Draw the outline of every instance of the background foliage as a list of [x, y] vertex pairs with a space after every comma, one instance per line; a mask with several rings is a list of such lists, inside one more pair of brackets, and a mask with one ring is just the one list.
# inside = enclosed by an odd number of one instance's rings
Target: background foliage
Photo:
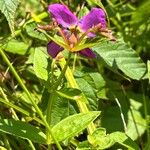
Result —
[[[0, 0], [0, 67], [0, 148], [5, 149], [47, 149], [48, 145], [46, 140], [45, 125], [33, 104], [31, 98], [46, 117], [49, 98], [51, 95], [52, 79], [57, 80], [61, 72], [61, 68], [58, 62], [54, 63], [47, 53], [46, 47], [49, 40], [44, 34], [36, 30], [37, 24], [49, 24], [51, 19], [47, 11], [48, 4], [61, 2], [65, 4], [80, 17], [87, 13], [93, 7], [100, 7], [105, 8], [108, 15], [108, 21], [109, 27], [117, 38], [117, 42], [113, 42], [103, 39], [99, 42], [95, 43], [84, 43], [84, 46], [91, 46], [93, 50], [97, 55], [97, 59], [87, 59], [78, 55], [74, 66], [74, 56], [73, 54], [69, 65], [73, 72], [74, 76], [80, 89], [68, 87], [68, 82], [65, 77], [55, 92], [55, 96], [50, 113], [52, 131], [64, 149], [75, 149], [79, 150], [90, 149], [134, 149], [150, 150], [150, 144], [149, 120], [150, 110], [150, 93], [149, 83], [150, 75], [150, 62], [148, 61], [150, 57], [150, 12], [149, 8], [150, 4], [150, 0], [108, 0], [104, 1], [94, 0], [88, 0], [84, 1], [74, 0], [59, 1], [55, 0], [30, 0], [26, 1], [12, 0]], [[90, 111], [87, 113], [79, 113], [79, 108], [75, 102], [77, 97], [84, 96], [88, 99], [86, 102]], [[93, 120], [97, 129], [92, 135], [88, 135], [86, 128]], [[57, 149], [55, 140], [51, 139], [53, 145], [52, 149]], [[19, 74], [21, 81], [16, 78], [15, 71]], [[9, 60], [4, 59], [3, 50]], [[68, 53], [66, 51], [63, 53], [66, 58]], [[53, 37], [56, 41], [61, 42], [58, 38]]]

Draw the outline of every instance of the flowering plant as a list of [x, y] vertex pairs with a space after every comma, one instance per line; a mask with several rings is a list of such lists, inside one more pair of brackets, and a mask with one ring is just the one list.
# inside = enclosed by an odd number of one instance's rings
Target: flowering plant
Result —
[[[148, 80], [143, 80], [148, 78], [147, 70], [150, 70], [150, 63], [148, 60], [147, 67], [135, 52], [141, 53], [145, 62], [147, 61], [149, 40], [148, 39], [149, 32], [148, 20], [145, 16], [145, 11], [148, 15], [149, 5], [149, 1], [143, 1], [137, 11], [130, 6], [131, 1], [104, 1], [104, 7], [100, 0], [88, 0], [84, 1], [74, 0], [65, 0], [55, 4], [56, 0], [51, 0], [49, 5], [43, 0], [31, 0], [22, 2], [17, 0], [0, 0], [0, 9], [2, 16], [0, 20], [1, 25], [0, 30], [0, 57], [2, 58], [0, 62], [0, 121], [0, 149], [23, 149], [42, 150], [46, 149], [51, 150], [61, 150], [65, 149], [69, 150], [87, 150], [109, 149], [117, 149], [124, 148], [137, 150], [142, 149], [150, 149], [149, 122], [147, 121], [149, 113], [147, 109], [149, 105], [148, 92]], [[117, 41], [110, 30], [110, 25], [118, 36]], [[128, 45], [135, 46], [135, 51]], [[74, 14], [69, 8], [76, 10]], [[144, 40], [136, 40], [140, 38], [144, 38]], [[77, 57], [78, 54], [85, 57]], [[128, 44], [123, 41], [124, 37]], [[51, 17], [51, 24], [48, 23]], [[44, 26], [40, 24], [49, 24]]]
[[[78, 17], [72, 13], [67, 6], [60, 4], [52, 4], [48, 6], [48, 10], [50, 13], [53, 19], [53, 27], [58, 29], [58, 34], [62, 37], [64, 41], [67, 46], [67, 49], [72, 52], [77, 52], [82, 55], [91, 58], [95, 58], [96, 56], [94, 52], [92, 52], [91, 48], [78, 49], [75, 47], [81, 43], [83, 39], [88, 38], [92, 38], [96, 37], [96, 33], [98, 36], [98, 34], [106, 37], [110, 39], [111, 40], [115, 40], [115, 38], [113, 37], [111, 32], [107, 28], [106, 16], [104, 10], [100, 8], [92, 8], [92, 9], [88, 14], [84, 16], [80, 19], [76, 18]], [[58, 44], [53, 41], [50, 41], [47, 46], [48, 52], [53, 58], [55, 58], [59, 52], [65, 49]]]

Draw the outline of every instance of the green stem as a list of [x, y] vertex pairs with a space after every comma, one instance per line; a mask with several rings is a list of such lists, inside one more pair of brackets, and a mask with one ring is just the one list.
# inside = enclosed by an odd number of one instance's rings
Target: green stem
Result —
[[142, 85], [143, 101], [144, 111], [144, 115], [146, 120], [147, 130], [146, 128], [147, 132], [147, 140], [150, 141], [150, 135], [149, 122], [148, 115], [147, 104], [145, 94], [143, 83], [141, 83]]
[[[76, 100], [78, 107], [80, 111], [80, 112], [85, 113], [89, 112], [88, 108], [87, 107], [85, 102], [87, 102], [87, 99], [83, 93], [82, 93], [80, 97]], [[65, 76], [71, 87], [74, 88], [80, 89], [74, 77], [70, 68], [68, 67], [66, 71]], [[94, 123], [92, 123], [88, 126], [88, 130], [89, 134], [92, 134], [95, 130], [96, 129]], [[66, 63], [65, 59], [63, 57], [59, 62], [60, 65], [62, 69], [65, 67]]]
[[73, 74], [74, 74], [76, 63], [77, 57], [77, 53], [75, 53], [74, 56], [73, 65], [72, 70]]
[[[55, 92], [60, 84], [62, 79], [64, 76], [66, 71], [71, 57], [71, 53], [69, 53], [68, 57], [67, 62], [64, 67], [60, 75], [57, 80], [54, 84], [54, 85], [51, 90], [50, 96], [48, 101], [47, 116], [47, 121], [50, 126], [51, 123], [51, 119], [52, 109], [53, 103], [56, 98]], [[49, 133], [50, 132], [47, 132], [47, 138], [48, 140], [50, 136]], [[49, 145], [49, 149], [51, 149], [51, 145]]]
[[65, 75], [68, 65], [70, 61], [71, 55], [71, 51], [68, 56], [68, 57], [67, 61], [62, 69], [62, 71], [56, 82], [53, 87], [52, 86], [53, 91], [57, 89], [62, 79]]
[[67, 62], [64, 67], [61, 73], [56, 82], [55, 81], [53, 88], [52, 86], [50, 97], [48, 102], [47, 115], [47, 120], [48, 124], [51, 124], [51, 114], [53, 102], [56, 97], [55, 96], [55, 92], [60, 84], [62, 79], [64, 76], [66, 71], [71, 57], [71, 53], [69, 53], [68, 57]]
[[54, 136], [49, 125], [43, 115], [41, 111], [35, 102], [33, 98], [23, 82], [22, 81], [20, 77], [10, 62], [5, 54], [2, 49], [0, 49], [0, 53], [2, 57], [9, 67], [12, 73], [13, 74], [20, 85], [30, 100], [36, 111], [40, 117], [43, 121], [47, 129], [51, 135], [51, 136], [56, 144], [59, 150], [63, 150], [62, 149], [58, 141], [57, 140]]
[[[55, 98], [55, 94], [51, 93], [48, 101], [47, 115], [46, 117], [47, 121], [47, 122], [50, 126], [51, 123], [51, 120], [52, 108], [53, 103]], [[50, 141], [50, 132], [47, 132], [47, 141]], [[49, 145], [50, 145], [50, 144], [49, 143]]]

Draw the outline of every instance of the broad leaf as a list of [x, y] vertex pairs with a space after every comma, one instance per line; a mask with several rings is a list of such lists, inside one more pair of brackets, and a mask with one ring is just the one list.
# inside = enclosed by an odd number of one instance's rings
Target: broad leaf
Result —
[[140, 149], [135, 142], [128, 137], [125, 133], [119, 132], [113, 132], [115, 133], [111, 133], [110, 136], [111, 139], [115, 141], [113, 142], [117, 142], [122, 145], [131, 150], [139, 150]]
[[[122, 107], [122, 115], [125, 120], [126, 128], [126, 133], [132, 140], [136, 140], [139, 136], [140, 135], [141, 137], [144, 133], [146, 129], [146, 121], [142, 116], [142, 115], [140, 111], [142, 107], [142, 103], [137, 101], [141, 101], [142, 97], [142, 95], [137, 93], [133, 95], [133, 92], [131, 96], [130, 93], [127, 93], [127, 96], [130, 100], [131, 106], [129, 106], [126, 98], [123, 94], [122, 91], [114, 92], [111, 88], [111, 92], [113, 92], [113, 97], [109, 96], [110, 99], [113, 99], [115, 94], [119, 102]], [[106, 106], [104, 112], [104, 116], [106, 116], [101, 119], [101, 125], [106, 128], [109, 133], [111, 132], [118, 131], [124, 131], [124, 125], [122, 120], [121, 117], [120, 111], [118, 106]], [[132, 117], [131, 110], [133, 114], [133, 116]], [[131, 107], [130, 109], [128, 108]], [[138, 129], [138, 134], [137, 132]], [[111, 125], [110, 123], [111, 121]]]
[[61, 121], [52, 128], [52, 132], [53, 132], [58, 141], [62, 141], [69, 138], [73, 137], [77, 135], [84, 129], [94, 120], [99, 116], [100, 112], [92, 111], [94, 112], [90, 111], [92, 112], [84, 113], [76, 114], [68, 117]]
[[93, 46], [93, 51], [95, 51], [98, 55], [98, 56], [102, 58], [105, 63], [110, 67], [112, 68], [112, 70], [117, 68], [119, 69], [126, 75], [133, 79], [139, 80], [143, 78], [146, 72], [146, 67], [145, 65], [140, 58], [133, 49], [128, 46], [124, 41], [120, 40], [121, 41], [114, 42], [108, 41], [110, 42], [104, 42], [97, 44], [94, 48]]
[[28, 52], [29, 44], [27, 44], [23, 42], [13, 39], [9, 41], [8, 40], [8, 44], [7, 42], [3, 47], [3, 49], [4, 49], [9, 52], [12, 53], [22, 55], [26, 54]]
[[35, 73], [38, 78], [39, 76], [39, 78], [44, 80], [47, 81], [48, 77], [48, 68], [47, 70], [48, 64], [48, 57], [46, 49], [42, 47], [37, 47], [39, 48], [35, 48], [34, 59], [34, 65], [33, 63]]
[[94, 91], [93, 87], [89, 84], [87, 80], [83, 78], [77, 78], [76, 80], [80, 88], [85, 95], [87, 97], [90, 104], [90, 107], [92, 107], [92, 110], [97, 110], [97, 98], [94, 92]]
[[[106, 99], [106, 98], [105, 81], [101, 74], [97, 72], [93, 72], [93, 69], [90, 70], [89, 68], [84, 68], [80, 71], [76, 70], [75, 75], [77, 77], [76, 79], [80, 87], [84, 93], [88, 98], [90, 103], [91, 104], [96, 108], [98, 107], [97, 102], [99, 99], [100, 98]], [[84, 88], [87, 87], [89, 88]]]
[[37, 24], [35, 23], [30, 23], [26, 25], [25, 28], [28, 35], [34, 38], [47, 42], [47, 38], [46, 38], [45, 34], [42, 33], [36, 30]]
[[[93, 83], [94, 85], [93, 86], [95, 87], [96, 90], [99, 90], [102, 89], [105, 86], [105, 81], [101, 74], [97, 72], [92, 72], [92, 73], [89, 73], [89, 76], [90, 76], [91, 80], [88, 81], [92, 84]], [[92, 81], [90, 82], [90, 81]], [[91, 82], [92, 82], [92, 83]]]
[[65, 118], [66, 118], [71, 115], [76, 114], [76, 111], [73, 104], [70, 102], [69, 103], [67, 99], [57, 98], [53, 103], [52, 109], [51, 120], [51, 125], [55, 125]]
[[12, 119], [0, 119], [0, 131], [6, 133], [16, 136], [26, 139], [28, 139], [34, 142], [41, 143], [46, 143], [46, 137], [44, 133], [39, 129], [27, 123], [20, 121], [16, 121]]
[[[140, 112], [136, 110], [132, 110], [133, 116], [132, 115], [130, 111], [128, 113], [128, 122], [127, 127], [126, 134], [134, 140], [136, 140], [138, 136], [144, 134], [144, 133], [146, 129], [146, 120], [141, 116]], [[138, 102], [135, 102], [133, 101], [135, 104], [131, 104], [133, 105], [132, 107]], [[135, 122], [136, 124], [136, 130], [135, 127]], [[138, 129], [138, 134], [137, 132]]]
[[14, 22], [15, 14], [17, 7], [19, 3], [19, 1], [17, 0], [0, 0], [0, 9], [1, 11], [5, 16], [9, 24], [9, 26], [11, 30], [12, 33], [14, 33]]
[[106, 149], [110, 147], [115, 143], [113, 139], [111, 138], [109, 134], [106, 134], [106, 130], [104, 128], [100, 128], [96, 130], [93, 134], [88, 136], [88, 140], [93, 146], [94, 147], [97, 149]]
[[116, 142], [131, 150], [139, 150], [139, 148], [136, 143], [127, 136], [126, 135], [125, 133], [121, 132], [114, 132], [110, 134], [106, 134], [106, 132], [105, 128], [98, 128], [93, 134], [88, 136], [88, 140], [93, 146], [94, 147], [97, 149], [106, 149], [114, 145]]

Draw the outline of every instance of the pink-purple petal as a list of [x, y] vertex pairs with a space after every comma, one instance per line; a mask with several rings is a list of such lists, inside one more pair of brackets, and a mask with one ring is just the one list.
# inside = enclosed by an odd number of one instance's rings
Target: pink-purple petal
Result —
[[97, 24], [101, 24], [104, 29], [106, 26], [106, 18], [105, 14], [103, 10], [99, 8], [93, 8], [87, 15], [82, 18], [81, 19], [79, 22], [79, 24], [80, 28], [84, 31], [86, 31], [94, 26], [99, 25]]
[[48, 10], [52, 15], [52, 16], [57, 22], [59, 24], [66, 28], [77, 24], [78, 20], [76, 16], [69, 10], [67, 6], [60, 4], [52, 4], [48, 6]]
[[80, 51], [79, 54], [80, 54], [89, 58], [96, 58], [96, 55], [91, 49], [87, 48], [85, 49]]
[[55, 42], [52, 41], [48, 43], [47, 46], [47, 50], [49, 55], [53, 58], [55, 58], [59, 52], [60, 52], [64, 49], [62, 47], [55, 43]]

